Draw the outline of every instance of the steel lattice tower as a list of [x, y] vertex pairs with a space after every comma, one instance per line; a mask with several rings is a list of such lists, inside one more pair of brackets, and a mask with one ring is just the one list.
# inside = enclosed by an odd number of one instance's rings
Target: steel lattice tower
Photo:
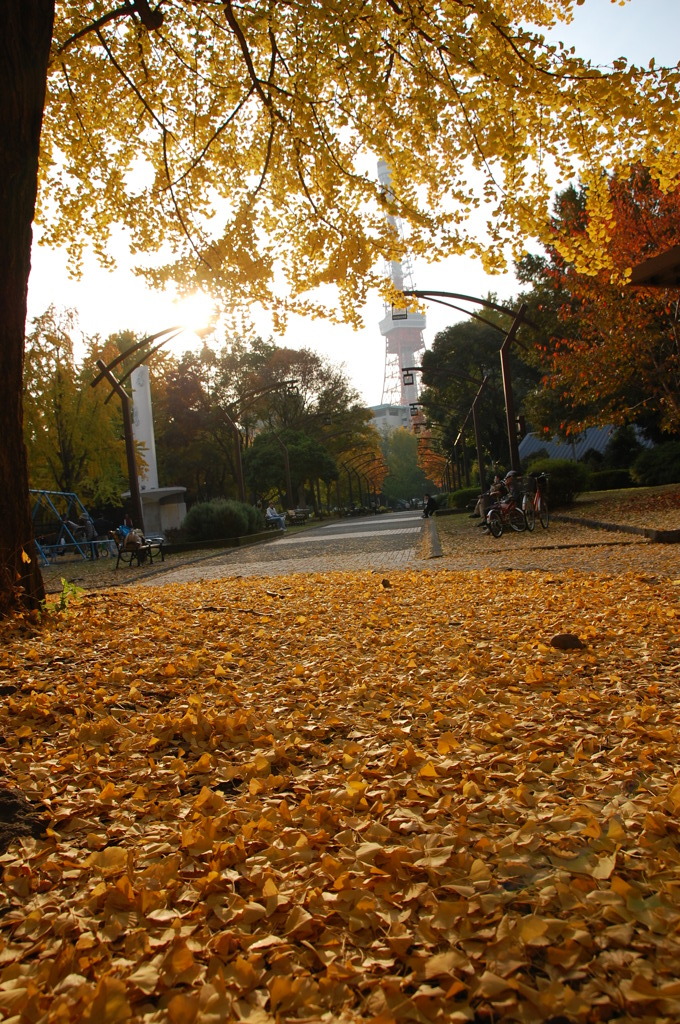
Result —
[[[384, 318], [380, 322], [380, 331], [385, 340], [385, 366], [382, 399], [383, 404], [391, 403], [405, 405], [418, 402], [418, 385], [414, 375], [414, 384], [404, 385], [401, 371], [403, 367], [420, 366], [421, 354], [425, 349], [423, 334], [426, 324], [425, 316], [418, 312], [399, 310], [393, 311], [392, 306], [386, 305]], [[398, 291], [415, 289], [410, 260], [405, 258], [401, 261], [391, 261], [388, 266], [389, 277]], [[391, 176], [387, 162], [381, 159], [378, 164], [378, 174], [380, 182], [386, 192], [391, 192]], [[389, 214], [386, 219], [397, 235], [402, 235], [399, 219]]]

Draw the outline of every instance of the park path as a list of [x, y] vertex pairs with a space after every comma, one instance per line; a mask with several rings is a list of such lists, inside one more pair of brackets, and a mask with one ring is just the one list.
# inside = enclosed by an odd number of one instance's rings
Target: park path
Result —
[[151, 586], [234, 577], [258, 577], [339, 572], [379, 572], [385, 575], [397, 570], [425, 571], [558, 572], [574, 570], [608, 576], [632, 572], [668, 578], [674, 584], [680, 581], [680, 544], [655, 544], [644, 537], [594, 528], [584, 522], [568, 523], [554, 519], [546, 532], [538, 526], [533, 534], [505, 533], [499, 540], [485, 535], [467, 515], [452, 515], [424, 521], [419, 510], [384, 515], [338, 520], [300, 531], [290, 531], [278, 537], [268, 536], [266, 542], [203, 554], [169, 555], [164, 563], [151, 566], [115, 569], [108, 559], [94, 567], [89, 561], [51, 566], [44, 572], [46, 588], [51, 593], [60, 593], [62, 576], [86, 590], [119, 588], [134, 585]]
[[233, 549], [210, 558], [152, 575], [136, 581], [141, 585], [171, 584], [236, 576], [260, 577], [301, 573], [322, 573], [340, 571], [374, 571], [386, 572], [397, 569], [413, 568], [423, 564], [419, 554], [423, 523], [421, 512], [413, 511], [370, 517], [340, 520], [292, 535], [285, 534], [267, 543]]

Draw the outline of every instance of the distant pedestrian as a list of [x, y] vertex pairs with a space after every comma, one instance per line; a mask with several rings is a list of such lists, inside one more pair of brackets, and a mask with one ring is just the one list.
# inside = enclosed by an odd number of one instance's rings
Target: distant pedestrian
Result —
[[427, 518], [432, 516], [436, 510], [437, 506], [435, 501], [429, 494], [425, 494], [424, 497], [423, 518]]
[[78, 523], [83, 532], [85, 540], [88, 542], [90, 549], [90, 559], [94, 560], [99, 558], [99, 550], [96, 539], [97, 533], [94, 522], [88, 513], [85, 511], [79, 516]]

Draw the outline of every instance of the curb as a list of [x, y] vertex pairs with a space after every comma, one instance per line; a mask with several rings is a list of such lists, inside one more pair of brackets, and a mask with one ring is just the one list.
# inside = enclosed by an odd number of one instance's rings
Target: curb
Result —
[[621, 524], [617, 524], [580, 517], [550, 513], [554, 520], [612, 532], [623, 532], [646, 537], [654, 543], [667, 544], [680, 543], [680, 530], [658, 530]]
[[430, 559], [443, 557], [443, 551], [441, 545], [437, 528], [434, 521], [434, 517], [430, 517], [423, 522], [422, 539], [423, 544], [426, 554], [424, 556]]

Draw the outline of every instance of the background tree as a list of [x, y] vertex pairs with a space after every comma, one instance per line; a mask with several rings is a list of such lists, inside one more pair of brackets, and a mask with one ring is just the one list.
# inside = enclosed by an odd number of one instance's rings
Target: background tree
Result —
[[428, 480], [418, 463], [418, 437], [406, 428], [398, 428], [383, 437], [383, 453], [387, 466], [387, 474], [383, 483], [383, 491], [389, 501], [393, 502], [403, 500], [421, 499], [426, 490], [436, 491], [437, 489], [433, 482]]
[[[371, 435], [371, 414], [359, 401], [344, 372], [310, 350], [292, 350], [255, 337], [251, 342], [235, 341], [213, 348], [205, 345], [200, 353], [186, 353], [178, 363], [169, 363], [162, 373], [161, 393], [155, 406], [157, 454], [164, 478], [187, 486], [189, 501], [237, 494], [237, 471], [235, 461], [235, 424], [240, 433], [245, 457], [262, 434], [269, 434], [271, 451], [261, 441], [257, 453], [243, 463], [250, 468], [248, 482], [260, 495], [272, 487], [285, 488], [285, 479], [275, 475], [283, 468], [281, 450], [273, 435], [286, 432], [305, 437], [309, 445], [315, 446], [317, 463], [330, 459], [330, 468], [310, 474], [303, 471], [289, 500], [297, 502], [297, 491], [304, 480], [333, 477], [335, 454]], [[299, 442], [295, 442], [299, 465], [307, 462]]]
[[[270, 497], [273, 490], [277, 492], [278, 502], [288, 508], [299, 505], [304, 507], [307, 503], [306, 484], [313, 505], [318, 506], [316, 482], [321, 479], [328, 487], [338, 474], [337, 465], [326, 449], [314, 439], [301, 431], [283, 429], [279, 432], [265, 431], [259, 433], [244, 454], [244, 467], [247, 483], [253, 493], [263, 499]], [[290, 471], [292, 494], [288, 493], [286, 470], [286, 454]]]
[[[650, 429], [672, 434], [680, 432], [680, 306], [676, 290], [634, 288], [612, 281], [610, 273], [579, 274], [574, 263], [567, 261], [556, 247], [550, 246], [545, 257], [523, 265], [524, 276], [533, 282], [535, 294], [556, 313], [542, 353], [546, 384], [552, 390], [536, 403], [533, 413], [554, 425], [558, 414], [562, 430], [579, 430], [591, 424], [638, 422]], [[644, 167], [636, 166], [628, 180], [616, 177], [607, 180], [613, 219], [607, 246], [611, 261], [622, 275], [626, 268], [680, 241], [680, 186], [664, 194]], [[585, 187], [565, 190], [557, 199], [552, 225], [557, 238], [577, 239], [592, 230]]]
[[[167, 366], [161, 379], [154, 375], [152, 383], [157, 461], [160, 479], [173, 484], [180, 484], [187, 488], [186, 498], [189, 504], [199, 501], [204, 502], [221, 496], [236, 497], [233, 433], [224, 417], [220, 417], [210, 403], [209, 381], [214, 354], [205, 347], [200, 354], [186, 354], [182, 359]], [[158, 394], [158, 384], [162, 385]]]
[[[387, 210], [410, 223], [409, 250], [433, 259], [456, 251], [483, 255], [487, 266], [503, 264], [502, 239], [544, 232], [551, 184], [544, 169], [548, 164], [569, 179], [580, 156], [595, 170], [590, 195], [593, 220], [607, 224], [607, 194], [596, 177], [600, 163], [625, 161], [644, 151], [661, 179], [677, 146], [669, 131], [668, 149], [647, 150], [661, 119], [675, 125], [678, 79], [664, 69], [630, 69], [621, 60], [610, 75], [592, 68], [563, 46], [547, 44], [539, 28], [569, 14], [572, 0], [497, 0], [492, 11], [485, 0], [460, 5], [345, 2], [235, 5], [232, 1], [184, 0], [153, 6], [147, 1], [3, 0], [0, 9], [0, 373], [7, 399], [0, 404], [0, 428], [5, 444], [0, 461], [0, 492], [4, 497], [0, 551], [0, 612], [13, 605], [20, 584], [28, 604], [36, 605], [44, 594], [35, 559], [25, 560], [31, 539], [26, 458], [22, 442], [22, 361], [32, 224], [37, 193], [42, 122], [42, 182], [40, 215], [47, 242], [66, 245], [77, 267], [88, 232], [102, 258], [114, 223], [129, 229], [135, 253], [158, 251], [167, 241], [175, 259], [147, 273], [152, 282], [172, 279], [222, 293], [229, 307], [260, 301], [275, 305], [275, 270], [283, 269], [288, 299], [277, 308], [314, 312], [318, 306], [304, 294], [330, 282], [338, 285], [340, 313], [352, 323], [370, 285], [381, 282], [373, 270], [379, 258], [399, 259], [404, 245], [383, 216]], [[388, 196], [362, 168], [367, 152], [390, 155], [394, 190]], [[490, 206], [488, 245], [463, 223], [482, 197]], [[591, 266], [606, 259], [597, 229], [578, 239]], [[471, 166], [483, 174], [481, 186], [469, 172]]]
[[[502, 331], [476, 319], [465, 320], [437, 334], [431, 349], [424, 353], [422, 380], [424, 386], [421, 399], [428, 420], [439, 425], [443, 450], [449, 455], [466, 419], [467, 457], [471, 463], [478, 460], [470, 413], [472, 403], [478, 393], [481, 381], [487, 378], [487, 383], [477, 403], [477, 414], [485, 466], [508, 465], [508, 439], [499, 351], [511, 322], [508, 316], [485, 310], [484, 319], [497, 323]], [[519, 413], [524, 398], [538, 382], [541, 373], [526, 362], [525, 350], [513, 344], [510, 350], [510, 364], [515, 405]], [[524, 332], [522, 338], [528, 337], [529, 332]]]
[[121, 504], [120, 494], [125, 488], [125, 462], [123, 444], [115, 444], [122, 431], [119, 409], [112, 403], [105, 405], [102, 391], [96, 392], [88, 386], [92, 374], [88, 364], [77, 365], [74, 353], [74, 336], [78, 330], [74, 311], [59, 311], [51, 307], [33, 322], [33, 328], [27, 339], [25, 363], [24, 433], [30, 456], [30, 481], [33, 488], [77, 493], [85, 505]]
[[417, 432], [418, 454], [418, 465], [426, 479], [433, 482], [437, 491], [444, 491], [448, 489], [450, 480], [450, 460], [443, 448], [441, 437], [433, 432], [430, 428], [424, 427]]

